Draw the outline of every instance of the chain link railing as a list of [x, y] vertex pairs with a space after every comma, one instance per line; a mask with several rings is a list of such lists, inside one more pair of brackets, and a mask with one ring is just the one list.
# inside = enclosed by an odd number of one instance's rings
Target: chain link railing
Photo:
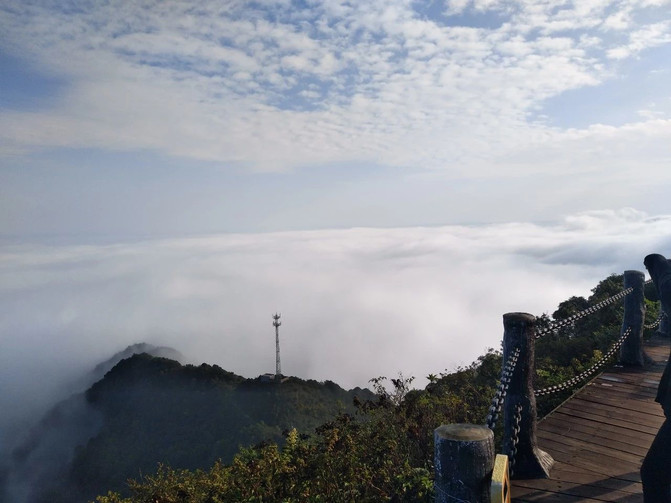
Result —
[[580, 319], [592, 314], [609, 305], [623, 298], [634, 290], [632, 288], [627, 288], [621, 292], [592, 306], [569, 317], [562, 320], [559, 320], [552, 323], [547, 327], [536, 334], [536, 340], [558, 329], [569, 325]]
[[515, 369], [518, 359], [519, 359], [520, 349], [516, 348], [514, 352], [510, 354], [509, 358], [502, 368], [501, 377], [496, 392], [492, 401], [486, 421], [486, 425], [492, 430], [494, 430], [507, 393], [508, 387]]
[[[639, 321], [628, 321], [630, 302], [625, 302], [625, 316], [623, 325], [628, 327], [603, 356], [588, 369], [560, 384], [534, 390], [529, 379], [534, 367], [533, 354], [534, 341], [560, 328], [565, 327], [622, 299], [639, 288], [642, 274], [635, 271], [629, 271], [640, 275], [638, 282], [630, 281], [625, 270], [625, 284], [634, 284], [636, 287], [627, 288], [615, 295], [599, 302], [565, 319], [553, 322], [549, 326], [534, 333], [534, 317], [526, 313], [507, 313], [504, 317], [504, 344], [506, 351], [515, 348], [502, 366], [500, 379], [486, 419], [486, 427], [494, 431], [503, 407], [512, 417], [507, 420], [505, 430], [508, 436], [503, 438], [504, 451], [507, 455], [508, 474], [512, 478], [515, 473], [517, 455], [521, 452], [523, 459], [518, 467], [519, 477], [537, 477], [539, 473], [547, 475], [554, 461], [548, 454], [534, 448], [532, 453], [527, 452], [529, 446], [535, 446], [536, 407], [533, 398], [571, 389], [600, 371], [614, 356], [634, 331], [632, 324], [640, 329]], [[520, 380], [519, 386], [523, 386], [521, 399], [526, 405], [513, 402], [513, 396], [508, 394], [513, 377]], [[647, 329], [654, 329], [660, 325], [664, 316], [662, 312], [654, 323], [642, 326]], [[463, 501], [445, 493], [441, 488], [437, 487], [436, 492], [453, 501]], [[523, 354], [521, 350], [526, 345], [530, 347], [529, 353]], [[517, 365], [521, 358], [524, 362], [518, 369]], [[527, 462], [527, 456], [537, 465]], [[520, 431], [523, 424], [523, 412], [525, 431]], [[517, 381], [513, 388], [517, 395]], [[652, 280], [643, 283], [648, 285]]]
[[[589, 368], [563, 383], [545, 388], [532, 391], [536, 397], [543, 396], [570, 389], [584, 381], [602, 368], [617, 352], [632, 332], [632, 327], [628, 327], [622, 335], [600, 359]], [[493, 430], [506, 397], [507, 390], [517, 362], [520, 352], [519, 348], [512, 353], [502, 369], [501, 379], [487, 417], [487, 426]], [[621, 292], [567, 318], [552, 323], [547, 327], [536, 333], [535, 338], [538, 339], [558, 329], [569, 325], [582, 318], [595, 313], [601, 309], [622, 299], [632, 292], [635, 288], [627, 288]], [[523, 408], [520, 404], [516, 404], [514, 409], [513, 428], [509, 444], [509, 472], [511, 477], [513, 476], [519, 439], [521, 418]], [[663, 312], [653, 324], [643, 326], [648, 329], [656, 328], [662, 322]], [[647, 280], [645, 284], [649, 283], [653, 280]]]
[[644, 325], [645, 330], [646, 329], [655, 329], [661, 324], [663, 317], [664, 319], [665, 314], [662, 310], [656, 320], [656, 321], [650, 324]]
[[[434, 485], [434, 490], [438, 493], [439, 493], [441, 498], [444, 500], [453, 501], [459, 503], [471, 503], [470, 501], [461, 499], [457, 497], [451, 495], [446, 492], [438, 485]], [[436, 502], [438, 499], [440, 498], [436, 498]]]
[[534, 393], [537, 397], [552, 394], [561, 391], [570, 389], [575, 385], [583, 381], [590, 376], [595, 373], [608, 362], [622, 345], [626, 339], [632, 332], [632, 328], [628, 327], [621, 337], [617, 340], [604, 356], [591, 367], [578, 375], [560, 384], [538, 390], [534, 390]]
[[516, 461], [517, 447], [519, 441], [519, 437], [521, 420], [522, 408], [521, 404], [517, 404], [515, 407], [515, 413], [513, 427], [511, 436], [510, 441], [509, 464], [509, 476], [512, 478], [514, 474], [514, 469]]

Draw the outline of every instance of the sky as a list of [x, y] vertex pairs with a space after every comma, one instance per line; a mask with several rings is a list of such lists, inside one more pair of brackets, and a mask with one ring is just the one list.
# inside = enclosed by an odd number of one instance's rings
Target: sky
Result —
[[489, 347], [499, 347], [505, 311], [552, 312], [562, 299], [585, 294], [608, 274], [639, 268], [647, 253], [669, 254], [671, 169], [671, 0], [523, 0], [385, 1], [287, 0], [204, 2], [119, 0], [99, 1], [0, 0], [0, 378], [4, 381], [0, 405], [16, 417], [55, 398], [65, 382], [130, 344], [143, 341], [174, 347], [195, 362], [214, 363], [250, 378], [275, 369], [273, 313], [282, 312], [282, 360], [285, 373], [321, 380], [332, 379], [346, 387], [366, 385], [371, 377], [404, 373], [418, 378], [469, 363]]
[[13, 242], [66, 236], [75, 241], [219, 233], [532, 221], [557, 221], [573, 212], [631, 207], [653, 214], [664, 214], [671, 173], [667, 168], [671, 155], [671, 1], [665, 0], [498, 1], [494, 0], [425, 1], [387, 0], [360, 2], [287, 0], [202, 2], [120, 0], [81, 2], [2, 0], [0, 12], [0, 237]]

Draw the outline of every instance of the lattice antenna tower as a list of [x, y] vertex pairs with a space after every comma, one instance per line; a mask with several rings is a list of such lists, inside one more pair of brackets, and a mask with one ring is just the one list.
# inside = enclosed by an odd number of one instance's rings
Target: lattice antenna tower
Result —
[[275, 327], [276, 343], [276, 378], [281, 378], [281, 369], [280, 356], [279, 333], [279, 328], [281, 324], [280, 320], [281, 314], [277, 313], [273, 315], [274, 322], [273, 320], [273, 326]]

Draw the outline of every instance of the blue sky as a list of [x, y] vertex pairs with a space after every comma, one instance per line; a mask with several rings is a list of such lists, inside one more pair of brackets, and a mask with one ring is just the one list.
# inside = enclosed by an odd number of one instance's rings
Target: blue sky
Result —
[[13, 240], [68, 234], [82, 240], [109, 237], [379, 226], [383, 227], [517, 221], [556, 221], [574, 212], [631, 206], [654, 214], [666, 212], [665, 201], [655, 196], [669, 188], [671, 147], [671, 2], [663, 0], [511, 1], [483, 0], [436, 1], [302, 2], [281, 0], [258, 2], [189, 2], [125, 1], [93, 2], [5, 1], [0, 7], [0, 235]]

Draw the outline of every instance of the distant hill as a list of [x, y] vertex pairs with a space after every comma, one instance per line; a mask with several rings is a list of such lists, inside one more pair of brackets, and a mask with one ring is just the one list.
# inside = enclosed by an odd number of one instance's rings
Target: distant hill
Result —
[[118, 363], [122, 360], [131, 357], [136, 354], [146, 353], [153, 356], [166, 358], [183, 363], [187, 360], [181, 353], [173, 348], [165, 346], [157, 346], [142, 342], [130, 345], [115, 354], [106, 360], [99, 363], [90, 371], [80, 377], [76, 382], [71, 384], [70, 389], [78, 391], [84, 391], [96, 382], [100, 380]]
[[86, 376], [91, 379], [89, 385], [103, 378], [105, 374], [111, 370], [114, 366], [122, 360], [133, 356], [133, 355], [145, 353], [152, 356], [166, 358], [177, 361], [181, 363], [185, 363], [185, 357], [178, 351], [173, 348], [165, 346], [157, 346], [146, 343], [137, 343], [127, 347], [123, 350], [115, 354], [110, 358], [96, 365], [93, 370]]
[[[176, 468], [208, 468], [218, 459], [228, 463], [241, 446], [253, 445], [265, 440], [279, 443], [283, 441], [282, 432], [291, 428], [308, 433], [341, 411], [353, 412], [354, 397], [364, 400], [376, 397], [370, 390], [357, 388], [348, 392], [329, 380], [324, 383], [290, 377], [280, 383], [261, 378], [246, 379], [214, 365], [183, 365], [174, 360], [142, 353], [123, 359], [83, 394], [74, 396], [55, 407], [42, 421], [28, 441], [13, 453], [15, 464], [22, 467], [23, 479], [8, 477], [9, 488], [2, 501], [34, 503], [84, 502], [109, 489], [124, 490], [127, 479], [154, 472], [160, 462]], [[70, 442], [58, 442], [58, 438], [68, 438]]]
[[143, 352], [156, 356], [167, 356], [181, 361], [185, 358], [177, 351], [168, 347], [160, 347], [145, 343], [138, 343], [126, 347], [67, 385], [71, 395], [64, 394], [62, 399], [41, 418], [33, 424], [27, 424], [24, 432], [15, 439], [14, 447], [8, 448], [13, 453], [0, 461], [0, 503], [21, 503], [34, 501], [36, 490], [46, 485], [51, 485], [49, 481], [66, 479], [68, 475], [68, 468], [76, 446], [83, 444], [100, 429], [101, 415], [88, 404], [83, 392], [100, 379], [121, 360]]

